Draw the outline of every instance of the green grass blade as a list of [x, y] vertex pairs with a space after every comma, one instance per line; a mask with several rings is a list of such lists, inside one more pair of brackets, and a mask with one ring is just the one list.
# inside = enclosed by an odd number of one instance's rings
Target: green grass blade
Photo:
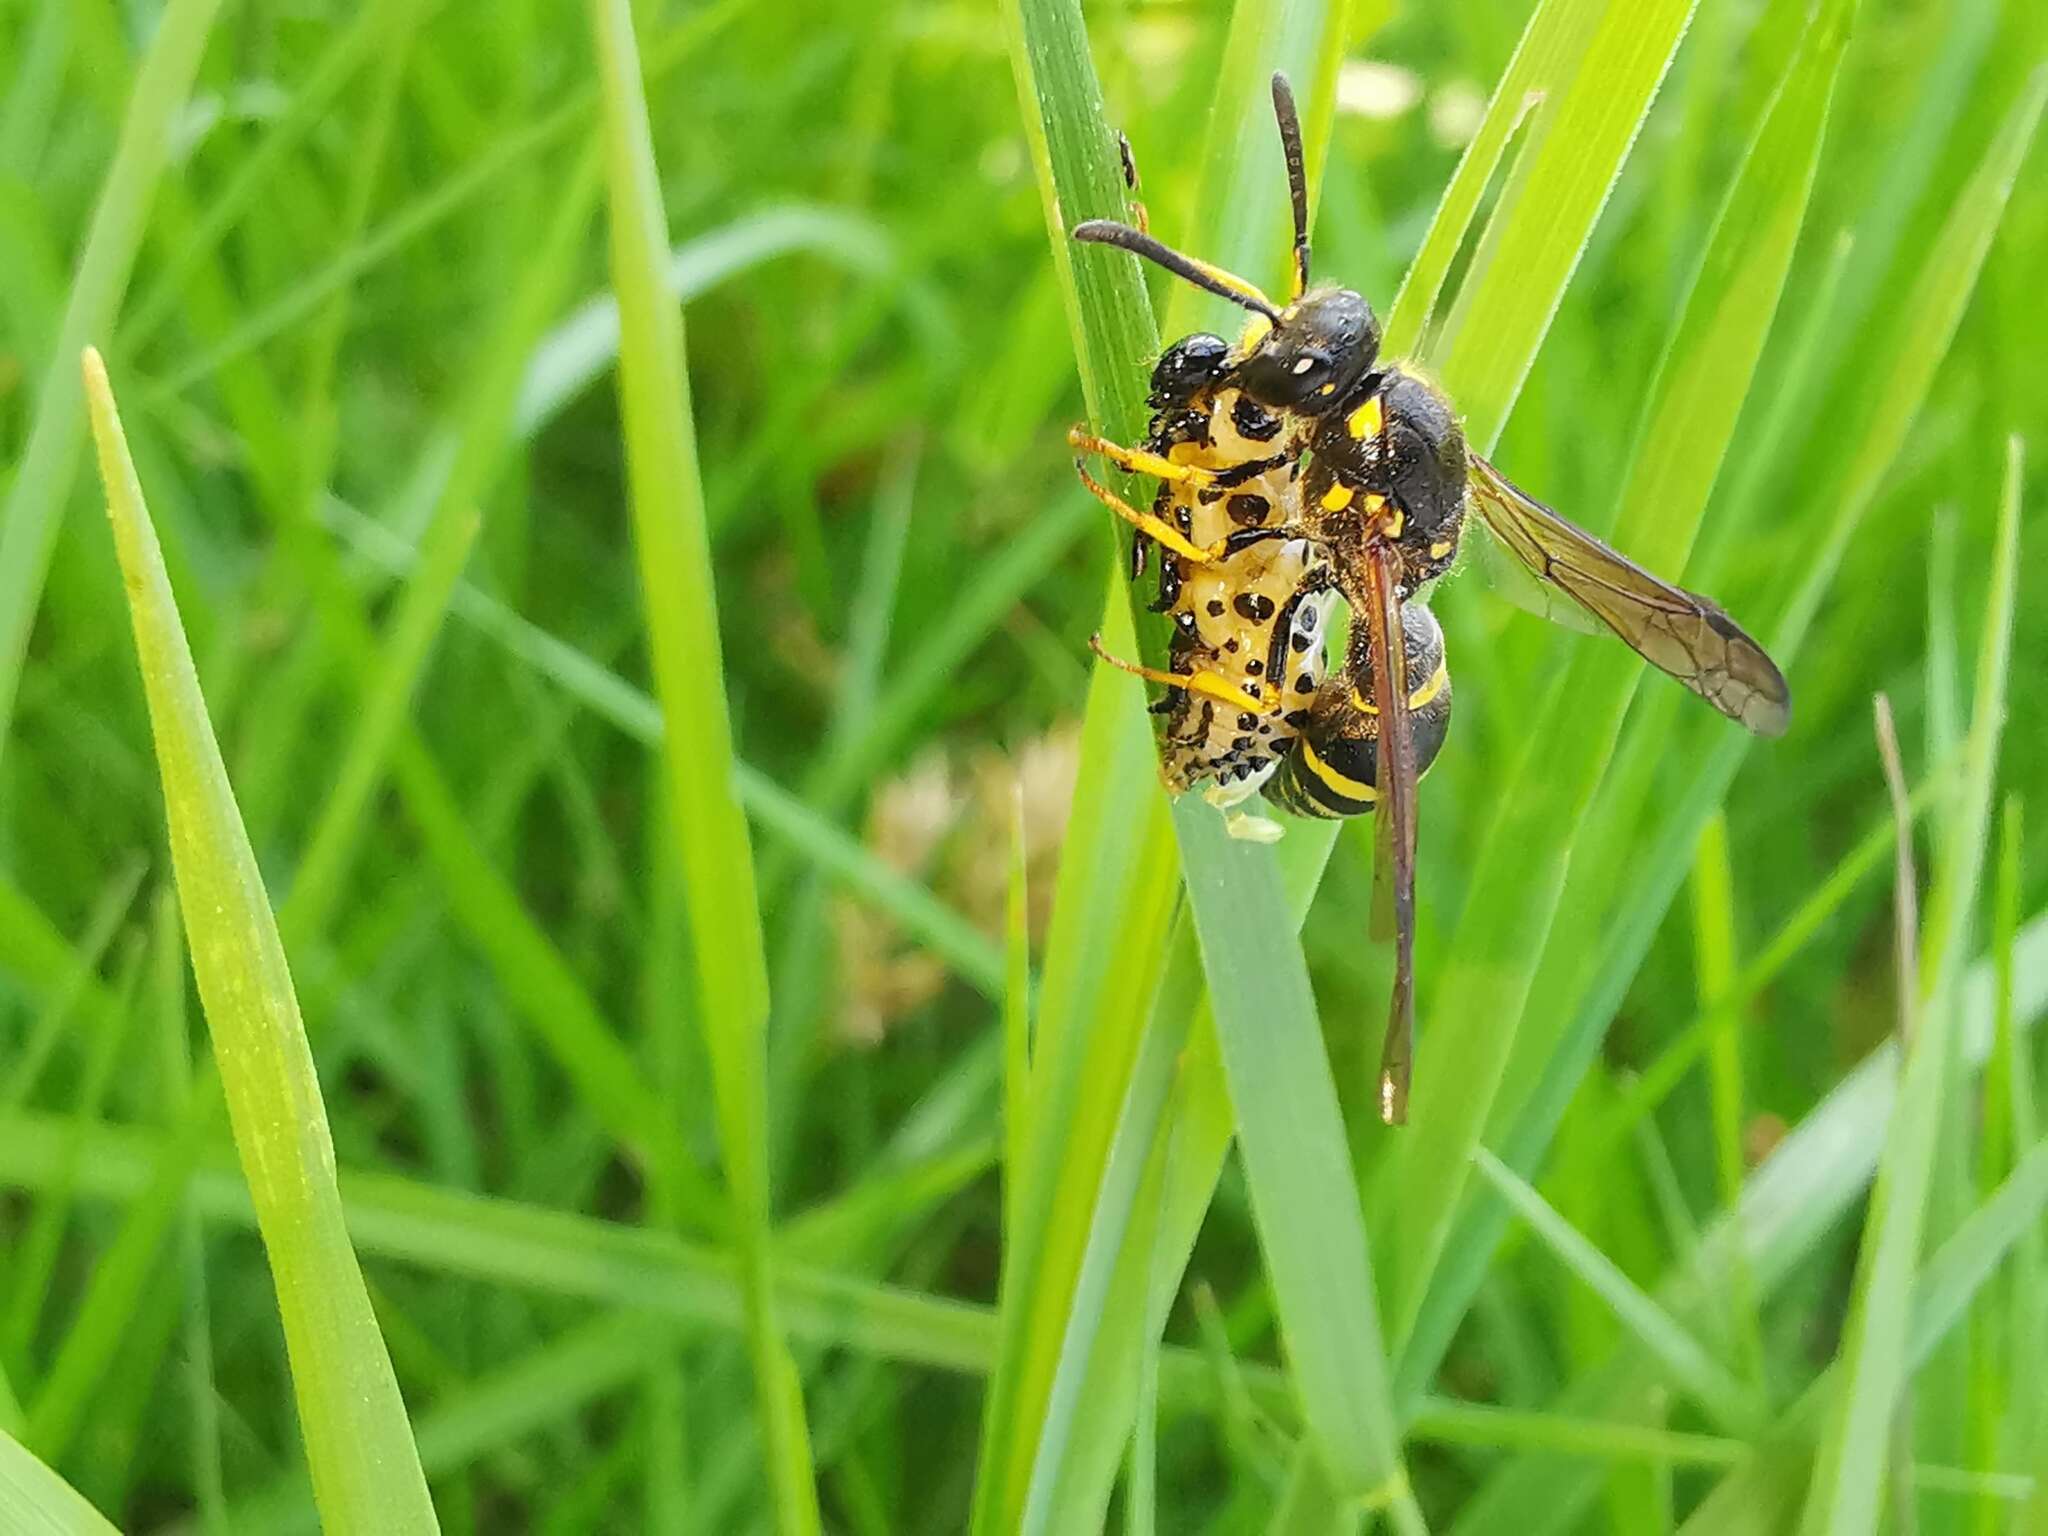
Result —
[[1024, 1149], [1031, 1144], [1031, 1019], [1032, 1015], [1027, 846], [1022, 793], [1012, 803], [1009, 880], [1006, 894], [1004, 975], [1001, 993], [1003, 1037], [1003, 1101], [1004, 1231], [1009, 1232], [1017, 1223], [1015, 1183], [1025, 1165]]
[[767, 971], [746, 821], [733, 782], [733, 752], [680, 313], [667, 293], [669, 236], [627, 0], [591, 0], [591, 15], [599, 62], [611, 223], [612, 272], [622, 328], [619, 386], [635, 534], [657, 694], [667, 721], [693, 721], [689, 739], [671, 732], [662, 751], [663, 778], [686, 891], [700, 1009], [711, 1068], [721, 1153], [735, 1209], [757, 1401], [778, 1522], [784, 1532], [816, 1531], [820, 1521], [800, 1383], [778, 1328], [771, 1291], [766, 1102]]
[[[1974, 290], [2048, 94], [2048, 72], [2034, 74], [1948, 211], [1904, 293], [1895, 328], [1886, 333], [1878, 355], [1886, 360], [1872, 409], [1856, 433], [1834, 519], [1820, 541], [1769, 647], [1782, 663], [1791, 665], [1850, 545], [1911, 432]], [[1527, 1057], [1536, 1086], [1510, 1138], [1510, 1166], [1532, 1167], [1552, 1132], [1649, 944], [1713, 807], [1719, 803], [1751, 743], [1740, 733], [1725, 731], [1673, 803], [1677, 809], [1645, 850], [1640, 840], [1627, 849], [1628, 899], [1619, 923], [1602, 934], [1605, 959], [1563, 1028], [1573, 1043], [1546, 1059], [1540, 1051]], [[1430, 1324], [1402, 1361], [1404, 1386], [1425, 1381], [1485, 1267], [1500, 1232], [1501, 1211], [1496, 1207], [1476, 1212], [1453, 1246], [1461, 1278], [1429, 1297]]]
[[[1382, 1208], [1403, 1234], [1392, 1309], [1395, 1338], [1411, 1339], [1452, 1226], [1470, 1165], [1498, 1093], [1562, 888], [1574, 832], [1590, 804], [1643, 668], [1621, 647], [1589, 643], [1576, 648], [1568, 670], [1537, 709], [1531, 735], [1554, 746], [1528, 756], [1501, 791], [1477, 863], [1492, 874], [1457, 921], [1450, 949], [1461, 958], [1430, 1007], [1424, 1052], [1449, 1070], [1418, 1070], [1410, 1132], [1398, 1145]], [[1656, 571], [1682, 570], [1769, 328], [1805, 214], [1847, 26], [1847, 5], [1837, 3], [1812, 24], [1730, 188], [1651, 395], [1638, 454], [1624, 490], [1615, 544]], [[1487, 329], [1462, 332], [1480, 352], [1471, 364], [1503, 403], [1523, 376]], [[1631, 42], [1616, 38], [1613, 68], [1633, 70], [1639, 112], [1663, 68]], [[1671, 14], [1667, 46], [1675, 46], [1683, 15]], [[1603, 42], [1596, 38], [1585, 68], [1603, 58]]]
[[1183, 800], [1175, 818], [1256, 1220], [1292, 1375], [1301, 1395], [1304, 1416], [1338, 1491], [1347, 1498], [1406, 1496], [1366, 1239], [1344, 1129], [1305, 967], [1291, 923], [1273, 924], [1270, 914], [1287, 908], [1272, 850], [1232, 839], [1208, 806]]
[[[1464, 243], [1482, 197], [1516, 133], [1526, 126], [1529, 141], [1546, 131], [1605, 8], [1605, 0], [1540, 0], [1519, 38], [1512, 60], [1495, 88], [1482, 122], [1462, 155], [1421, 246], [1395, 298], [1386, 322], [1386, 351], [1397, 357], [1419, 346], [1456, 255]], [[1597, 217], [1597, 211], [1577, 226], [1581, 243]], [[1587, 170], [1597, 170], [1597, 157], [1588, 145]], [[1626, 155], [1626, 146], [1610, 163], [1617, 166]], [[1532, 358], [1541, 329], [1528, 347]]]
[[[1019, 1528], [1117, 1115], [1133, 1065], [1171, 904], [1171, 845], [1153, 788], [1155, 748], [1144, 718], [1100, 668], [1091, 682], [1083, 717], [1080, 771], [1055, 884], [1032, 1046], [1031, 1135], [1022, 1166], [1005, 1170], [1016, 1187], [1002, 1260], [1000, 1340], [983, 1411], [980, 1453], [972, 1505], [972, 1529], [984, 1536]], [[1120, 174], [1104, 132], [1102, 100], [1077, 7], [1043, 0], [1012, 0], [1002, 7], [1021, 115], [1043, 205], [1054, 269], [1077, 332], [1089, 339], [1077, 356], [1090, 416], [1127, 433], [1141, 421], [1140, 376], [1119, 364], [1145, 355], [1157, 340], [1136, 270], [1073, 247], [1064, 233], [1074, 219], [1125, 211]], [[1110, 574], [1104, 635], [1110, 644], [1136, 648], [1119, 575]]]
[[118, 1536], [116, 1529], [92, 1505], [10, 1436], [0, 1430], [0, 1527], [16, 1536]]
[[1756, 1425], [1759, 1405], [1729, 1370], [1714, 1359], [1693, 1335], [1639, 1288], [1604, 1254], [1533, 1189], [1482, 1147], [1475, 1156], [1480, 1172], [1529, 1225], [1532, 1231], [1574, 1275], [1603, 1301], [1616, 1317], [1664, 1366], [1675, 1381], [1729, 1433], [1743, 1433]]
[[1920, 971], [1915, 1033], [1908, 1043], [1900, 1083], [1900, 1108], [1894, 1116], [1873, 1193], [1859, 1260], [1857, 1287], [1839, 1356], [1844, 1368], [1840, 1407], [1824, 1442], [1800, 1529], [1845, 1534], [1873, 1528], [1884, 1503], [1894, 1408], [1905, 1381], [1911, 1297], [1933, 1164], [1950, 1044], [1956, 1024], [1958, 982], [1989, 836], [1999, 736], [2003, 728], [2017, 570], [2023, 454], [2016, 438], [2009, 448], [1967, 743], [1964, 786], [1928, 905], [1926, 950]]
[[170, 0], [137, 73], [115, 156], [108, 170], [37, 398], [30, 434], [0, 513], [0, 753], [9, 737], [30, 634], [66, 502], [71, 493], [87, 430], [77, 362], [83, 347], [110, 332], [133, 267], [156, 186], [166, 164], [176, 119], [184, 111], [199, 62], [221, 0]]
[[272, 1268], [293, 1373], [306, 1454], [322, 1510], [332, 1528], [345, 1531], [431, 1532], [437, 1528], [404, 1410], [343, 1221], [327, 1121], [281, 942], [228, 782], [108, 383], [96, 353], [87, 353], [86, 387], [114, 531], [125, 577], [162, 777], [181, 906], [237, 1142]]
[[[1600, 15], [1568, 85], [1542, 109], [1546, 119], [1519, 161], [1485, 232], [1431, 355], [1465, 418], [1467, 434], [1483, 452], [1491, 449], [1525, 377], [1692, 15], [1693, 0], [1609, 4]], [[1561, 32], [1584, 25], [1579, 17], [1560, 17]]]
[[518, 290], [508, 301], [472, 377], [477, 381], [463, 414], [451, 471], [436, 498], [420, 543], [417, 571], [398, 603], [374, 671], [362, 688], [359, 713], [339, 759], [328, 794], [316, 814], [290, 896], [289, 932], [324, 933], [332, 905], [341, 893], [366, 817], [447, 614], [447, 609], [482, 523], [479, 509], [511, 422], [522, 360], [528, 355], [565, 286], [571, 262], [585, 235], [596, 187], [596, 157], [586, 154], [570, 175], [559, 207]]
[[[1402, 1483], [1362, 1227], [1340, 1214], [1355, 1207], [1348, 1155], [1306, 974], [1281, 895], [1278, 868], [1269, 851], [1229, 840], [1209, 807], [1183, 798], [1173, 818], [1229, 1068], [1238, 1085], [1236, 1100], [1267, 1255], [1310, 1423], [1340, 1485], [1355, 1496]], [[1012, 10], [1013, 47], [1027, 124], [1036, 124], [1039, 170], [1057, 264], [1064, 270], [1085, 393], [1097, 422], [1118, 431], [1136, 419], [1134, 392], [1155, 347], [1129, 258], [1067, 248], [1066, 227], [1089, 211], [1121, 211], [1113, 144], [1101, 130], [1099, 99], [1077, 15], [1065, 6], [1022, 5]], [[1232, 35], [1258, 54], [1227, 75], [1212, 127], [1211, 183], [1247, 179], [1246, 126], [1266, 118], [1263, 82], [1276, 61], [1298, 76], [1323, 74], [1325, 16], [1318, 6], [1240, 10]], [[1276, 244], [1277, 218], [1265, 228], [1247, 218], [1228, 225], [1204, 248], [1227, 263]], [[1125, 597], [1113, 591], [1105, 631], [1113, 648], [1129, 630]], [[1124, 718], [1138, 720], [1139, 691], [1118, 678]], [[1068, 1369], [1084, 1369], [1093, 1330], [1066, 1334], [1079, 1352]], [[1058, 1051], [1060, 1038], [1049, 1021], [1041, 1025], [1041, 1050]], [[1261, 206], [1274, 206], [1279, 182], [1268, 171]], [[1110, 274], [1128, 291], [1119, 310]], [[1275, 1014], [1286, 1016], [1274, 1048]]]

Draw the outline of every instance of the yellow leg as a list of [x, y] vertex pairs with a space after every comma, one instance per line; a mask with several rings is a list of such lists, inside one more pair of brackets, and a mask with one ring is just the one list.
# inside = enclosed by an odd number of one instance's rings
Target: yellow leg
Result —
[[1205, 669], [1184, 675], [1146, 667], [1116, 657], [1104, 648], [1098, 634], [1090, 637], [1090, 647], [1096, 656], [1113, 667], [1141, 678], [1218, 701], [1240, 710], [1256, 714], [1278, 714], [1282, 702], [1277, 698], [1270, 703], [1254, 698], [1216, 673]]
[[1206, 547], [1195, 545], [1169, 523], [1153, 514], [1140, 511], [1132, 507], [1089, 475], [1082, 460], [1077, 459], [1075, 463], [1078, 476], [1088, 491], [1112, 512], [1167, 548], [1199, 564], [1211, 564], [1222, 558], [1226, 551], [1226, 540]]
[[1204, 486], [1213, 484], [1217, 472], [1203, 467], [1175, 463], [1168, 459], [1141, 449], [1126, 448], [1089, 433], [1084, 426], [1077, 425], [1069, 429], [1068, 443], [1084, 453], [1099, 454], [1129, 471], [1146, 474], [1171, 483]]

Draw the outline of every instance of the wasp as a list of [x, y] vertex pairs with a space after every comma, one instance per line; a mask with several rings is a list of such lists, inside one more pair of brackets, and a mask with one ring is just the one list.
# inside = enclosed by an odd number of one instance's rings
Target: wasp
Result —
[[[1298, 474], [1288, 515], [1176, 552], [1199, 568], [1266, 540], [1299, 542], [1318, 554], [1304, 569], [1303, 584], [1333, 586], [1352, 610], [1354, 635], [1343, 666], [1324, 679], [1272, 786], [1273, 799], [1297, 813], [1320, 816], [1376, 815], [1377, 871], [1395, 945], [1395, 973], [1381, 1068], [1381, 1113], [1388, 1124], [1404, 1121], [1412, 1069], [1414, 884], [1417, 782], [1448, 729], [1449, 683], [1441, 634], [1423, 602], [1426, 589], [1457, 562], [1468, 511], [1529, 571], [1726, 716], [1762, 736], [1777, 736], [1790, 721], [1790, 689], [1767, 652], [1715, 603], [1658, 578], [1516, 486], [1468, 444], [1452, 403], [1423, 375], [1380, 356], [1381, 330], [1369, 302], [1355, 289], [1309, 283], [1308, 200], [1298, 116], [1286, 77], [1275, 74], [1271, 88], [1288, 174], [1294, 241], [1289, 302], [1279, 307], [1248, 281], [1166, 246], [1144, 231], [1102, 219], [1075, 226], [1073, 239], [1122, 247], [1247, 310], [1253, 317], [1218, 378], [1279, 419], [1281, 444], [1303, 443], [1308, 464]], [[1076, 429], [1075, 445], [1199, 497], [1235, 473], [1091, 437]], [[1123, 510], [1142, 531], [1160, 539], [1158, 520]]]

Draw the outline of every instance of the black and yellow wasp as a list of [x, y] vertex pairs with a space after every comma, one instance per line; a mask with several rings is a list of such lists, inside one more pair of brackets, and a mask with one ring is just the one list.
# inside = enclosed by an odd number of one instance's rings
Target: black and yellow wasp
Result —
[[[1523, 566], [1725, 715], [1762, 736], [1780, 735], [1790, 719], [1787, 683], [1764, 649], [1715, 604], [1658, 578], [1525, 493], [1469, 447], [1451, 403], [1424, 377], [1379, 357], [1381, 330], [1369, 303], [1354, 289], [1309, 285], [1308, 203], [1299, 123], [1286, 79], [1276, 74], [1272, 91], [1288, 172], [1294, 230], [1292, 285], [1283, 307], [1241, 278], [1173, 250], [1138, 228], [1100, 219], [1075, 226], [1073, 239], [1122, 247], [1251, 312], [1252, 321], [1204, 382], [1211, 401], [1225, 389], [1278, 421], [1270, 454], [1218, 467], [1149, 442], [1132, 450], [1074, 430], [1075, 445], [1163, 482], [1162, 504], [1200, 503], [1242, 479], [1280, 474], [1280, 513], [1199, 543], [1169, 521], [1102, 498], [1194, 572], [1212, 569], [1269, 540], [1306, 550], [1296, 596], [1331, 587], [1344, 598], [1355, 619], [1345, 664], [1322, 680], [1279, 757], [1268, 797], [1297, 814], [1335, 818], [1377, 810], [1377, 867], [1396, 945], [1396, 968], [1381, 1074], [1381, 1110], [1389, 1124], [1404, 1120], [1412, 1062], [1416, 782], [1444, 740], [1451, 698], [1442, 636], [1421, 595], [1457, 559], [1468, 505]], [[1200, 697], [1208, 681], [1176, 669], [1155, 678]], [[1259, 711], [1284, 717], [1290, 703], [1267, 692]]]

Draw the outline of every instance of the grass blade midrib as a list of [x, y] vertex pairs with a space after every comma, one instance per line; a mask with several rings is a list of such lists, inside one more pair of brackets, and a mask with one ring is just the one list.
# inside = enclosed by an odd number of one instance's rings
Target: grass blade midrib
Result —
[[[621, 325], [618, 381], [630, 502], [657, 696], [671, 724], [659, 754], [672, 836], [677, 836], [720, 1152], [733, 1205], [758, 1419], [778, 1527], [788, 1536], [819, 1530], [820, 1518], [801, 1385], [776, 1318], [772, 1288], [766, 1075], [767, 966], [747, 823], [733, 785], [733, 748], [680, 309], [667, 297], [669, 235], [630, 4], [625, 0], [589, 0], [601, 85], [601, 111], [611, 222], [611, 266]], [[695, 724], [686, 742], [679, 727], [686, 718]]]

